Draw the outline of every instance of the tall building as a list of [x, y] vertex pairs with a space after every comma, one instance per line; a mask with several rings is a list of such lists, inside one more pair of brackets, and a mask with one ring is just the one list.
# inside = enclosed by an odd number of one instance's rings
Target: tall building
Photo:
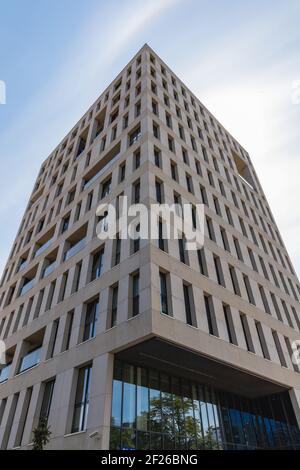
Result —
[[[0, 449], [31, 448], [33, 431], [43, 417], [52, 430], [48, 449], [215, 449], [300, 448], [300, 369], [292, 357], [294, 340], [300, 340], [300, 285], [248, 154], [148, 45], [144, 45], [42, 165], [2, 278], [0, 292], [0, 339], [5, 342], [7, 364], [2, 367], [0, 378]], [[116, 203], [120, 195], [128, 196], [130, 203], [142, 203], [149, 207], [153, 203], [205, 204], [206, 229], [204, 247], [194, 251], [186, 249], [184, 239], [164, 239], [160, 229], [158, 240], [113, 238], [103, 241], [97, 237], [96, 228], [106, 215], [96, 214], [99, 203]]]

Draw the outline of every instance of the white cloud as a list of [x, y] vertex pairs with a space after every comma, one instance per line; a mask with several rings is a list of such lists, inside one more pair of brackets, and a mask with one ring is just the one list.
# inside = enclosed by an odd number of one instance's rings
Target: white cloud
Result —
[[[216, 42], [209, 45], [204, 56], [199, 57], [198, 63], [194, 61], [184, 72], [192, 90], [249, 152], [269, 202], [298, 273], [300, 273], [300, 245], [298, 241], [300, 229], [300, 217], [297, 213], [300, 197], [299, 173], [300, 175], [299, 126], [300, 105], [296, 106], [292, 101], [293, 83], [300, 78], [300, 58], [297, 50], [290, 47], [297, 39], [299, 32], [289, 28], [289, 22], [293, 16], [292, 10], [299, 13], [299, 5], [295, 4], [291, 5], [292, 9], [280, 8], [271, 13], [267, 21], [264, 15], [246, 24], [242, 22], [240, 28], [234, 28], [230, 32], [216, 38]], [[280, 35], [281, 30], [285, 31], [284, 38], [278, 44], [274, 38], [275, 30]], [[269, 41], [273, 41], [272, 47], [263, 47]], [[287, 45], [289, 54], [283, 54]]]
[[[36, 93], [27, 107], [20, 108], [20, 112], [12, 122], [11, 126], [0, 133], [3, 158], [8, 164], [2, 168], [3, 183], [0, 189], [0, 212], [2, 219], [13, 212], [13, 208], [19, 205], [25, 209], [25, 202], [29, 196], [40, 164], [54, 148], [75, 123], [74, 118], [80, 119], [83, 114], [111, 80], [115, 62], [126, 51], [122, 60], [125, 67], [128, 51], [128, 45], [132, 39], [166, 11], [181, 0], [150, 0], [146, 2], [137, 0], [118, 4], [118, 16], [113, 9], [103, 21], [103, 5], [100, 5], [98, 11], [93, 11], [87, 22], [83, 25], [81, 30], [77, 29], [74, 41], [66, 47], [65, 60], [63, 66], [52, 75]], [[1, 241], [0, 262], [0, 272], [4, 269], [5, 259], [1, 256], [8, 253], [15, 234], [11, 230], [13, 225], [8, 219], [5, 230], [11, 231], [11, 243]], [[12, 181], [11, 177], [11, 162], [17, 162], [18, 166]], [[9, 198], [5, 197], [10, 194]]]

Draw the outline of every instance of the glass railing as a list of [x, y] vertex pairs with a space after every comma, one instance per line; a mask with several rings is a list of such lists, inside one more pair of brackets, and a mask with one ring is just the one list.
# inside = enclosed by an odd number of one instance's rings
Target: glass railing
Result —
[[23, 286], [21, 290], [20, 291], [20, 296], [24, 295], [26, 293], [32, 288], [33, 288], [33, 287], [35, 283], [35, 278], [31, 280], [24, 285]]
[[35, 255], [34, 256], [36, 257], [40, 255], [42, 253], [52, 244], [53, 240], [53, 238], [50, 239], [42, 245], [35, 251]]
[[11, 367], [11, 363], [3, 367], [0, 372], [0, 384], [3, 383], [8, 380], [9, 375]]
[[51, 274], [54, 270], [56, 266], [56, 261], [52, 263], [51, 264], [44, 268], [42, 276], [42, 278], [44, 278]]
[[104, 127], [102, 124], [96, 131], [95, 135], [94, 140], [101, 134], [104, 128]]
[[19, 265], [17, 272], [21, 272], [28, 264], [28, 260], [23, 260], [25, 261], [22, 261]]
[[100, 170], [90, 179], [86, 181], [84, 179], [83, 190], [84, 190], [91, 186], [102, 174], [116, 162], [119, 158], [120, 154], [119, 153], [113, 157], [104, 167]]
[[22, 358], [19, 370], [18, 374], [19, 373], [21, 373], [32, 368], [37, 365], [40, 361], [42, 346], [41, 346], [30, 352], [25, 356]]
[[68, 260], [70, 258], [76, 254], [84, 247], [86, 240], [84, 237], [83, 239], [79, 241], [74, 245], [65, 253], [64, 257], [64, 261]]

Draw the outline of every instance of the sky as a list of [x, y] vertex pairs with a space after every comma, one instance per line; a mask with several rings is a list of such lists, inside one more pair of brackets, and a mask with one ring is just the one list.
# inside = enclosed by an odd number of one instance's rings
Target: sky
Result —
[[143, 44], [147, 42], [236, 139], [246, 148], [250, 155], [296, 270], [300, 275], [300, 186], [299, 182], [300, 168], [300, 30], [299, 26], [300, 8], [299, 0], [126, 0], [0, 0], [0, 102], [3, 102], [3, 82], [6, 87], [6, 104], [0, 104], [0, 273], [4, 267], [35, 181], [40, 165]]

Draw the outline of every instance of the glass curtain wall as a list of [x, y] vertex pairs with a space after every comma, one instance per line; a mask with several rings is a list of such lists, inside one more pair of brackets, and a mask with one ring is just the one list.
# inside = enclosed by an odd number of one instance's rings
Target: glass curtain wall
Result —
[[291, 449], [300, 448], [300, 434], [290, 400], [288, 392], [278, 394], [253, 400], [181, 378], [172, 376], [158, 371], [116, 361], [114, 372], [111, 426], [110, 449], [139, 449], [143, 450], [152, 449], [182, 450], [193, 449], [233, 449], [237, 450], [274, 448], [279, 449]]

